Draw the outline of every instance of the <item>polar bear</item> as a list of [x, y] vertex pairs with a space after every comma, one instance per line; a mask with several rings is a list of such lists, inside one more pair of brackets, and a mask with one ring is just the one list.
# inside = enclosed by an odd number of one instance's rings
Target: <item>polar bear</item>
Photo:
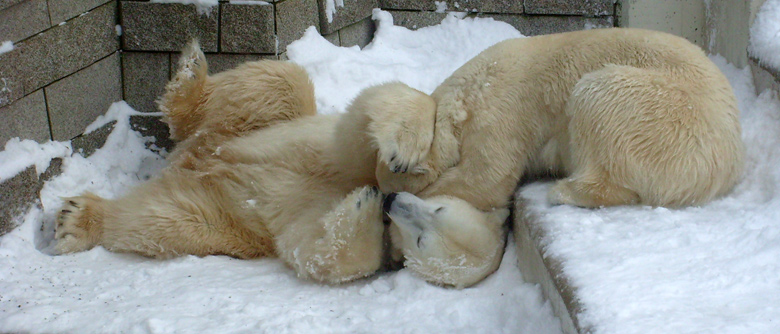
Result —
[[[62, 254], [87, 250], [98, 245], [115, 252], [128, 252], [159, 258], [190, 254], [201, 256], [219, 254], [242, 258], [279, 256], [301, 276], [328, 283], [341, 283], [370, 275], [382, 268], [394, 266], [397, 262], [391, 259], [382, 211], [383, 196], [376, 187], [378, 183], [375, 173], [379, 152], [393, 152], [422, 159], [433, 138], [431, 123], [434, 118], [435, 105], [431, 97], [400, 83], [389, 83], [368, 89], [355, 100], [346, 114], [328, 116], [316, 115], [312, 85], [305, 71], [293, 63], [270, 61], [250, 62], [232, 70], [208, 77], [206, 60], [196, 42], [182, 52], [179, 71], [166, 87], [166, 93], [158, 103], [178, 145], [169, 156], [169, 165], [158, 176], [115, 199], [104, 199], [89, 193], [65, 199], [58, 216], [55, 236], [57, 251]], [[431, 199], [454, 204], [453, 213], [462, 208], [471, 212], [475, 227], [495, 226], [486, 221], [506, 218], [479, 212], [460, 200], [443, 197]], [[471, 253], [480, 251], [464, 242], [456, 252]], [[392, 91], [392, 100], [385, 100], [373, 93]], [[401, 183], [404, 174], [387, 173]], [[431, 283], [446, 284], [450, 282], [432, 279]]]
[[[383, 207], [394, 223], [391, 232], [394, 245], [405, 245], [402, 251], [407, 259], [427, 258], [429, 262], [447, 263], [454, 274], [461, 253], [445, 251], [456, 241], [472, 239], [476, 243], [486, 245], [478, 229], [466, 230], [458, 227], [474, 226], [471, 215], [450, 216], [447, 225], [430, 219], [439, 207], [430, 205], [430, 199], [445, 196], [462, 200], [483, 213], [505, 209], [521, 177], [546, 175], [564, 176], [549, 190], [549, 204], [568, 204], [587, 208], [634, 204], [674, 207], [704, 204], [729, 192], [740, 178], [743, 167], [743, 146], [736, 99], [726, 78], [698, 47], [684, 39], [665, 33], [637, 29], [615, 28], [564, 33], [503, 41], [485, 50], [457, 70], [430, 95], [436, 102], [435, 120], [426, 126], [434, 129], [432, 142], [426, 134], [417, 139], [410, 135], [403, 139], [432, 144], [423, 151], [410, 153], [402, 151], [381, 155], [377, 171], [380, 189], [385, 192], [405, 192], [387, 197]], [[485, 250], [482, 262], [493, 263], [493, 254]], [[492, 233], [493, 244], [503, 244], [502, 235]], [[388, 89], [383, 92], [389, 95], [404, 93]], [[494, 267], [485, 267], [481, 274], [489, 274]], [[480, 263], [477, 255], [471, 263]], [[431, 271], [431, 275], [447, 275]]]

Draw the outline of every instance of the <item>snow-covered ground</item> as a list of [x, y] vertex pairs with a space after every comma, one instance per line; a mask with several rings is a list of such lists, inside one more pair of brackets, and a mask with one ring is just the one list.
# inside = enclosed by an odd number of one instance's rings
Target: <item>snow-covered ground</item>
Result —
[[563, 262], [563, 271], [576, 291], [584, 310], [580, 317], [581, 324], [601, 334], [664, 333], [780, 333], [780, 100], [769, 90], [756, 97], [749, 69], [736, 69], [719, 56], [711, 57], [729, 79], [738, 97], [747, 156], [745, 177], [732, 193], [726, 197], [703, 206], [676, 210], [647, 207], [622, 207], [591, 210], [565, 206], [550, 207], [545, 200], [550, 183], [538, 183], [521, 188], [517, 195], [528, 199], [530, 211], [541, 217], [539, 226], [547, 234], [542, 244], [546, 255], [555, 257]]
[[[89, 129], [112, 120], [118, 121], [103, 148], [86, 158], [72, 151], [70, 143], [54, 142], [40, 145], [31, 141], [10, 140], [0, 154], [0, 182], [32, 163], [42, 172], [51, 157], [63, 156], [63, 173], [45, 184], [41, 194], [42, 208], [34, 208], [20, 218], [21, 226], [0, 239], [0, 332], [75, 333], [462, 333], [560, 333], [560, 326], [537, 286], [524, 282], [518, 269], [514, 246], [510, 244], [499, 271], [472, 288], [455, 290], [432, 286], [405, 270], [386, 273], [341, 286], [327, 286], [300, 279], [278, 259], [243, 261], [221, 256], [198, 258], [190, 255], [164, 262], [132, 255], [110, 253], [101, 248], [66, 256], [51, 256], [54, 215], [61, 204], [60, 196], [72, 196], [88, 190], [106, 197], [115, 197], [158, 172], [166, 164], [161, 156], [144, 147], [148, 139], [129, 129], [128, 116], [135, 112], [122, 102], [116, 104]], [[289, 58], [307, 68], [315, 84], [319, 110], [325, 113], [340, 112], [362, 87], [390, 80], [401, 80], [428, 93], [461, 64], [485, 48], [501, 40], [521, 36], [513, 27], [490, 19], [445, 20], [441, 25], [414, 31], [392, 25], [392, 18], [386, 12], [375, 12], [379, 25], [374, 43], [363, 49], [332, 46], [311, 28], [302, 39], [289, 47]]]

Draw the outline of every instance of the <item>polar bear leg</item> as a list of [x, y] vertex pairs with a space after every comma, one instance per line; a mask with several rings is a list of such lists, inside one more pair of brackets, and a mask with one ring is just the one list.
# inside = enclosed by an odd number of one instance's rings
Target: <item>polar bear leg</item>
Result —
[[555, 185], [548, 191], [548, 202], [552, 205], [567, 204], [575, 206], [593, 208], [597, 207], [636, 204], [639, 202], [639, 197], [634, 191], [618, 186], [612, 184], [605, 180], [591, 177], [578, 177], [574, 177], [557, 181]]
[[57, 243], [56, 247], [59, 253], [69, 253], [87, 250], [98, 244], [113, 252], [130, 252], [152, 257], [165, 258], [188, 254], [203, 256], [214, 254], [228, 255], [240, 258], [252, 258], [274, 254], [271, 236], [251, 231], [231, 213], [230, 204], [221, 197], [221, 191], [190, 175], [167, 174], [160, 178], [152, 180], [134, 189], [128, 195], [112, 200], [104, 199], [88, 194], [66, 200], [58, 218], [56, 234]]

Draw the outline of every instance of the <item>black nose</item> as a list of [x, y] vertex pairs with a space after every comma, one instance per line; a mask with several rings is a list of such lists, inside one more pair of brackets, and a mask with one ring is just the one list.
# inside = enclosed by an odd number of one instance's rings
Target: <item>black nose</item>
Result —
[[383, 205], [383, 210], [386, 214], [387, 213], [390, 211], [391, 206], [393, 202], [396, 198], [397, 197], [397, 193], [389, 193], [384, 200]]

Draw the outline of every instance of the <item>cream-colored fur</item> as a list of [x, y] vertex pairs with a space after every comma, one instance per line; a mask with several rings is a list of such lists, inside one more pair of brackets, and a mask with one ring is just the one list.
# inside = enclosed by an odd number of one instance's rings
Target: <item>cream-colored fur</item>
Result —
[[[703, 204], [730, 191], [741, 176], [743, 165], [743, 147], [736, 99], [726, 78], [698, 47], [679, 37], [659, 32], [631, 29], [601, 29], [508, 40], [487, 49], [457, 70], [431, 94], [436, 104], [433, 142], [424, 159], [403, 155], [396, 156], [396, 163], [424, 173], [396, 176], [383, 159], [376, 171], [382, 191], [409, 191], [424, 199], [454, 197], [484, 212], [505, 208], [521, 177], [544, 174], [565, 175], [548, 193], [549, 203], [593, 207], [633, 204], [676, 207]], [[426, 226], [441, 237], [434, 249], [446, 249], [453, 239], [478, 236], [483, 232], [472, 231], [465, 235], [447, 234], [451, 226], [472, 226], [473, 215], [464, 215], [449, 217], [446, 228], [414, 220], [393, 224]], [[395, 232], [393, 245], [410, 245], [410, 234]], [[424, 133], [418, 142], [429, 143], [428, 133]], [[502, 236], [492, 235], [495, 244], [502, 244]], [[396, 91], [384, 90], [390, 101]], [[459, 255], [454, 252], [440, 256], [444, 259]], [[483, 263], [491, 263], [492, 255], [484, 258]], [[493, 270], [482, 270], [484, 276]]]
[[404, 265], [430, 282], [461, 288], [475, 284], [497, 269], [503, 255], [506, 233], [503, 225], [509, 214], [509, 209], [498, 209], [491, 212], [483, 212], [458, 198], [446, 196], [437, 196], [423, 200], [409, 193], [404, 192], [390, 195], [383, 206], [392, 222], [391, 237], [405, 259]]
[[[331, 283], [345, 282], [372, 274], [386, 263], [381, 193], [377, 190], [375, 176], [377, 151], [372, 140], [353, 141], [359, 137], [382, 137], [367, 132], [369, 119], [356, 112], [347, 116], [314, 116], [313, 88], [304, 70], [293, 63], [269, 61], [247, 63], [236, 69], [208, 77], [206, 59], [195, 44], [183, 52], [179, 71], [167, 87], [160, 104], [175, 137], [180, 141], [169, 157], [169, 166], [157, 177], [131, 190], [127, 195], [111, 200], [88, 194], [66, 199], [60, 214], [56, 231], [57, 249], [62, 253], [81, 251], [100, 245], [111, 251], [136, 253], [161, 258], [190, 254], [198, 255], [221, 254], [245, 258], [277, 255], [297, 271], [300, 276]], [[393, 149], [421, 152], [423, 147]], [[405, 142], [403, 129], [396, 128], [401, 136], [396, 141]], [[429, 99], [427, 95], [417, 92], [407, 95]]]

